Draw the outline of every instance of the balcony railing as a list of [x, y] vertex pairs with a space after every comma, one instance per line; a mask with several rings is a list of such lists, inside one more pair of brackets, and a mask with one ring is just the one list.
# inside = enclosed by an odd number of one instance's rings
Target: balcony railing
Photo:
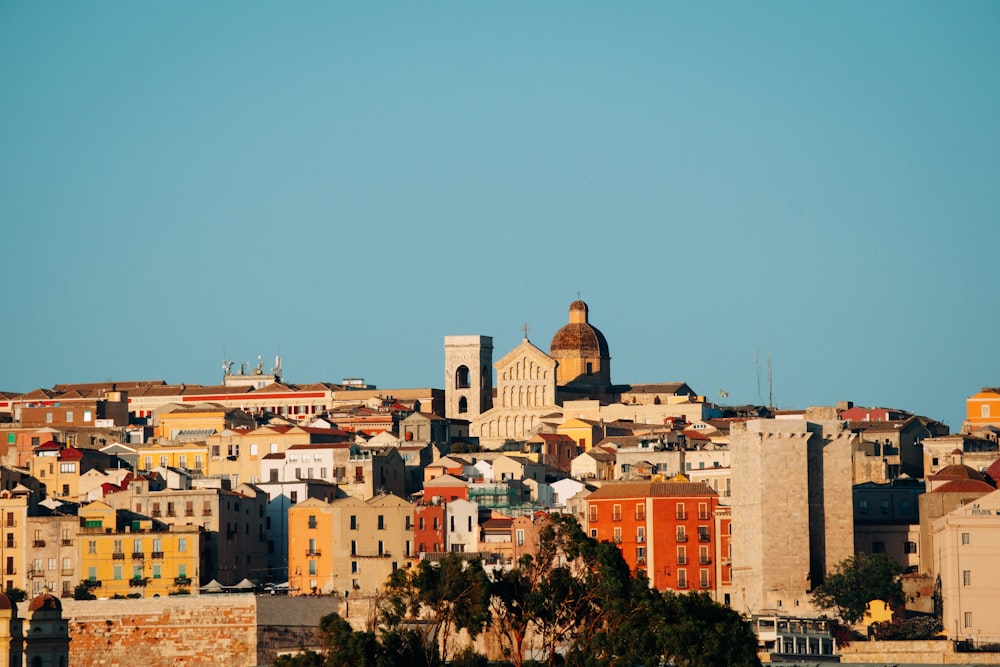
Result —
[[143, 587], [147, 585], [147, 578], [131, 578], [129, 581], [129, 587]]
[[73, 544], [73, 540], [68, 538], [63, 538], [61, 541], [61, 546], [72, 546]]
[[711, 519], [710, 515], [706, 512], [699, 512], [698, 517], [699, 520], [705, 521]]
[[192, 509], [187, 509], [189, 510], [185, 510], [185, 517], [193, 517], [194, 515], [194, 510]]
[[27, 571], [27, 577], [29, 578], [44, 577], [44, 570], [42, 569], [29, 568]]
[[154, 517], [161, 517], [162, 515], [162, 511], [158, 509], [154, 509], [153, 511], [152, 509], [151, 516]]
[[308, 557], [320, 557], [321, 555], [321, 551], [316, 549], [307, 549], [305, 555]]
[[676, 536], [676, 541], [679, 542], [686, 542], [688, 541], [688, 537], [686, 534], [682, 533], [678, 533]]
[[709, 557], [701, 557], [699, 560], [699, 564], [703, 565], [707, 565], [712, 563], [712, 559]]
[[142, 552], [133, 552], [132, 555], [132, 560], [142, 560], [145, 558], [145, 554]]
[[706, 589], [710, 588], [710, 582], [707, 580], [701, 580], [700, 582], [700, 586], [702, 589]]
[[639, 512], [635, 514], [635, 520], [640, 521], [644, 521], [646, 517], [645, 518], [645, 513], [641, 512]]
[[124, 560], [125, 555], [124, 552], [114, 552], [112, 555], [113, 560]]
[[709, 534], [706, 532], [701, 532], [703, 533], [699, 533], [699, 541], [702, 542], [710, 542], [711, 539]]
[[646, 562], [646, 558], [644, 557], [638, 557], [636, 562], [639, 567], [645, 566]]
[[38, 548], [45, 547], [46, 543], [44, 540], [37, 539], [33, 541], [33, 547]]
[[61, 571], [61, 576], [72, 576], [74, 571], [75, 570], [71, 569], [63, 568]]
[[622, 520], [622, 515], [619, 511], [619, 513], [613, 513], [612, 516], [612, 520], [618, 522]]
[[153, 551], [155, 552], [151, 552], [151, 557], [154, 559], [163, 559], [164, 557], [164, 552], [160, 551]]
[[687, 560], [686, 556], [679, 556], [677, 559], [677, 564], [680, 565], [685, 565], [687, 564]]
[[174, 585], [179, 586], [188, 586], [192, 584], [192, 579], [188, 577], [176, 577], [174, 580]]
[[675, 516], [677, 520], [685, 520], [689, 517], [688, 516], [686, 512], [677, 512]]

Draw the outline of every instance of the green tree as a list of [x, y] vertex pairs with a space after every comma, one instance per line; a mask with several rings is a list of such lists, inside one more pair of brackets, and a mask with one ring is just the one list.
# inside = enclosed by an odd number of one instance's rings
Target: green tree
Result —
[[373, 633], [369, 632], [356, 632], [347, 621], [334, 612], [321, 618], [320, 623], [320, 629], [323, 635], [326, 652], [325, 667], [376, 667], [376, 662], [378, 651], [378, 643]]
[[297, 654], [289, 656], [279, 656], [273, 664], [273, 667], [324, 667], [325, 661], [323, 656], [311, 650], [306, 650]]
[[906, 602], [899, 576], [903, 571], [900, 565], [884, 554], [861, 554], [845, 559], [813, 592], [813, 603], [824, 609], [835, 609], [844, 621], [851, 624], [856, 623], [864, 617], [868, 603], [874, 600], [882, 600], [894, 608]]
[[99, 586], [99, 582], [88, 580], [82, 580], [74, 589], [73, 598], [77, 600], [92, 600], [97, 599], [96, 595], [92, 593], [93, 589]]
[[479, 560], [466, 560], [454, 554], [448, 554], [436, 564], [423, 559], [413, 570], [398, 570], [390, 577], [385, 598], [380, 604], [380, 622], [392, 630], [407, 620], [418, 621], [427, 664], [436, 664], [440, 648], [440, 658], [446, 660], [450, 657], [449, 640], [455, 634], [464, 629], [474, 638], [483, 630], [490, 620], [490, 591], [489, 580]]
[[665, 615], [667, 622], [659, 626], [664, 652], [677, 667], [755, 667], [761, 665], [757, 654], [757, 640], [749, 623], [745, 621], [734, 611], [715, 602], [705, 593], [676, 594], [669, 592], [663, 595], [668, 610]]

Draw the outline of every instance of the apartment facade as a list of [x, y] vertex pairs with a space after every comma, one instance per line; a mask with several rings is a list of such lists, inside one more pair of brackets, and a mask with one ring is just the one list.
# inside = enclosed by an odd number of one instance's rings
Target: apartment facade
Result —
[[633, 571], [644, 571], [652, 586], [658, 590], [702, 591], [715, 596], [718, 585], [718, 575], [715, 569], [717, 554], [717, 530], [715, 512], [718, 505], [718, 494], [704, 483], [693, 483], [679, 475], [666, 482], [630, 482], [606, 484], [586, 497], [587, 532], [593, 538], [614, 543], [621, 549], [623, 557]]

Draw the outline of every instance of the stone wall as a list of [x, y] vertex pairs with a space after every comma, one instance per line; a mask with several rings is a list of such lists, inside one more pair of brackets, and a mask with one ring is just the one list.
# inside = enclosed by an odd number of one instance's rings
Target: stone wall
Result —
[[863, 641], [851, 642], [849, 646], [838, 647], [842, 663], [877, 664], [881, 665], [894, 664], [959, 665], [1000, 665], [1000, 653], [958, 653], [954, 651], [953, 643], [947, 640], [927, 641]]
[[[212, 595], [141, 599], [80, 601], [63, 599], [63, 617], [67, 620], [70, 636], [70, 664], [75, 666], [114, 667], [249, 667], [272, 664], [278, 653], [319, 644], [318, 624], [322, 616], [337, 610], [339, 600], [335, 598], [275, 597], [243, 595]], [[22, 619], [27, 616], [26, 604], [22, 604], [18, 614]]]

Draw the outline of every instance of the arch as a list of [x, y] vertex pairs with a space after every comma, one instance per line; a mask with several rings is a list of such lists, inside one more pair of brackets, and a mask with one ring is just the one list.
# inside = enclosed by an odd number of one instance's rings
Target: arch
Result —
[[464, 413], [468, 412], [468, 402], [467, 397], [463, 396], [459, 398], [458, 405], [458, 413]]
[[470, 387], [470, 372], [468, 367], [464, 364], [457, 367], [455, 374], [455, 388], [460, 389], [466, 389]]

